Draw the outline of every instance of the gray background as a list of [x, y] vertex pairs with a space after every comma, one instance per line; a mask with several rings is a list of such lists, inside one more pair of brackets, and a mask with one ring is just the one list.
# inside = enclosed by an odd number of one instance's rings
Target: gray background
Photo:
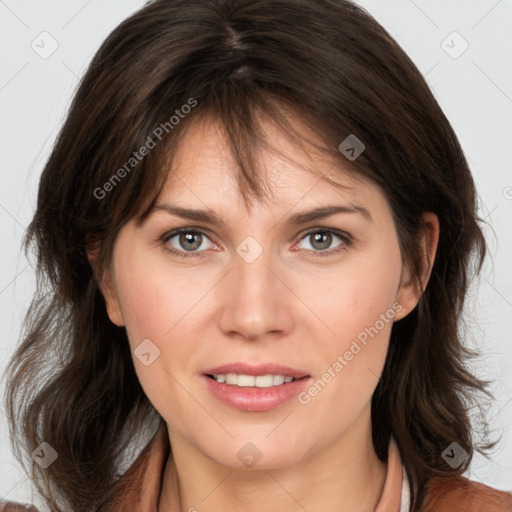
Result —
[[[490, 462], [477, 454], [467, 477], [498, 488], [512, 490], [512, 344], [509, 321], [512, 316], [512, 273], [510, 267], [512, 204], [512, 72], [511, 68], [512, 42], [510, 31], [512, 20], [512, 0], [478, 0], [414, 0], [360, 0], [361, 4], [393, 35], [423, 73], [459, 137], [474, 174], [480, 196], [480, 213], [490, 225], [486, 232], [491, 254], [478, 281], [473, 283], [465, 314], [468, 330], [466, 344], [482, 351], [482, 358], [471, 366], [479, 377], [494, 379], [492, 391], [497, 399], [487, 412], [493, 433], [503, 436]], [[70, 102], [73, 91], [96, 49], [115, 26], [146, 2], [134, 0], [69, 0], [65, 1], [0, 0], [0, 162], [0, 371], [2, 375], [17, 342], [23, 315], [34, 289], [33, 268], [20, 251], [20, 241], [33, 213], [39, 176]], [[25, 477], [10, 451], [5, 415], [3, 409], [0, 419], [0, 497], [34, 503], [29, 478]], [[58, 45], [50, 56], [52, 45]]]

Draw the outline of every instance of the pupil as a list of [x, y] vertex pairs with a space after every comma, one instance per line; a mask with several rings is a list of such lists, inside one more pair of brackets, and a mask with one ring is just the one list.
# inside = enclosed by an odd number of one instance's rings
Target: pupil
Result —
[[181, 235], [180, 243], [181, 243], [183, 247], [186, 247], [186, 244], [190, 242], [191, 244], [192, 242], [193, 247], [188, 247], [191, 249], [196, 249], [202, 244], [196, 242], [195, 245], [191, 239], [193, 240], [193, 237], [197, 237], [200, 233], [185, 233]]
[[329, 233], [324, 232], [320, 232], [314, 234], [315, 243], [320, 240], [320, 242], [322, 237], [327, 237], [327, 242], [324, 241], [321, 247], [317, 247], [317, 248], [322, 249], [328, 248], [330, 244], [330, 240], [331, 234]]

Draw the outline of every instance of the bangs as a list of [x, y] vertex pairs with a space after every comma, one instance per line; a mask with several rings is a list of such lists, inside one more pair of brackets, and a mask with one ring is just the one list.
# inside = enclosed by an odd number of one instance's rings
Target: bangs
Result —
[[[267, 179], [268, 175], [261, 165], [262, 152], [268, 152], [295, 165], [301, 169], [314, 174], [340, 189], [349, 188], [340, 181], [339, 177], [349, 172], [354, 180], [364, 181], [364, 172], [342, 155], [338, 148], [339, 142], [335, 135], [322, 132], [321, 122], [309, 112], [285, 98], [256, 89], [247, 92], [245, 96], [231, 94], [229, 87], [239, 93], [236, 83], [222, 84], [220, 93], [216, 90], [207, 98], [196, 100], [199, 104], [194, 111], [185, 116], [176, 127], [161, 140], [161, 149], [149, 156], [141, 174], [128, 189], [126, 201], [132, 206], [121, 224], [135, 217], [138, 225], [142, 224], [153, 208], [171, 174], [177, 170], [175, 163], [176, 156], [188, 131], [197, 129], [199, 124], [212, 119], [221, 132], [221, 137], [226, 143], [237, 170], [236, 179], [236, 192], [247, 208], [251, 209], [254, 203], [274, 203], [279, 202]], [[293, 151], [285, 151], [274, 142], [277, 134], [284, 137]], [[304, 157], [299, 161], [292, 156], [299, 153]]]

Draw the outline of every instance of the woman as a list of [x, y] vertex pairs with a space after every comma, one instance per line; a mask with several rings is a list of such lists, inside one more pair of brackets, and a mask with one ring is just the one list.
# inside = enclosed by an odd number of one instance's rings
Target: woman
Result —
[[25, 242], [37, 246], [39, 287], [28, 316], [27, 332], [12, 361], [6, 398], [17, 457], [30, 456], [28, 469], [50, 511], [157, 511], [278, 510], [373, 511], [512, 510], [512, 495], [463, 478], [475, 449], [483, 452], [496, 443], [474, 447], [467, 406], [487, 385], [468, 372], [464, 363], [472, 353], [464, 347], [457, 327], [474, 255], [480, 271], [486, 246], [476, 213], [474, 182], [454, 132], [416, 67], [383, 28], [362, 9], [347, 1], [321, 0], [194, 1], [156, 0], [119, 25], [98, 51], [81, 83], [40, 182], [37, 209]]

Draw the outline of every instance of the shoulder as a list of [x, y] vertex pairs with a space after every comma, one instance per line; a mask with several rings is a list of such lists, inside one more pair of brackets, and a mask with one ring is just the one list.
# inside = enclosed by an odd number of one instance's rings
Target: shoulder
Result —
[[10, 502], [5, 502], [0, 500], [0, 512], [38, 512], [36, 508], [31, 505], [26, 505], [18, 503]]
[[473, 481], [461, 476], [447, 478], [435, 477], [427, 482], [425, 498], [420, 512], [455, 512], [459, 511], [470, 512], [512, 512], [512, 494], [501, 490], [496, 489], [481, 483]]

